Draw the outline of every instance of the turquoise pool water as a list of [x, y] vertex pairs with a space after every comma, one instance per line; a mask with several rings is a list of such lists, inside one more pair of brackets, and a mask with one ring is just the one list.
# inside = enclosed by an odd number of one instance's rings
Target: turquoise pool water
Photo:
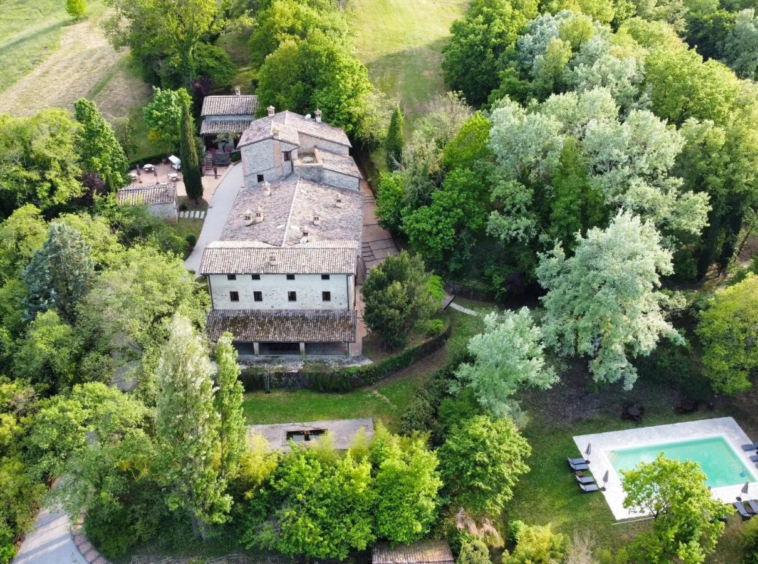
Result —
[[708, 438], [615, 450], [608, 453], [608, 459], [621, 478], [621, 470], [631, 470], [641, 462], [652, 462], [662, 451], [667, 458], [681, 460], [687, 460], [698, 462], [707, 477], [707, 484], [713, 488], [741, 484], [747, 481], [756, 481], [753, 474], [723, 437], [712, 437]]

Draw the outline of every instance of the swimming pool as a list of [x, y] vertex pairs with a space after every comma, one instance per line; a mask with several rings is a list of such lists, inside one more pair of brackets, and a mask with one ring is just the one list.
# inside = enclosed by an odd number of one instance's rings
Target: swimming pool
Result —
[[681, 441], [614, 450], [607, 453], [608, 459], [621, 478], [621, 470], [631, 470], [641, 462], [652, 462], [662, 451], [667, 458], [681, 460], [687, 460], [698, 462], [707, 477], [707, 484], [713, 488], [736, 485], [747, 481], [752, 482], [756, 481], [755, 476], [725, 439], [720, 436], [716, 436], [685, 441]]

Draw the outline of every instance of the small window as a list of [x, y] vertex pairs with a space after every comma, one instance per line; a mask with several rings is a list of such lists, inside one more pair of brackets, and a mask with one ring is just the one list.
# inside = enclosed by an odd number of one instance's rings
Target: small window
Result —
[[258, 174], [257, 177], [257, 181], [258, 183], [262, 183], [264, 180], [264, 175], [262, 174]]
[[289, 152], [284, 152], [283, 154], [283, 158], [284, 162], [290, 162], [291, 160], [291, 153]]
[[263, 298], [262, 297], [262, 292], [260, 291], [254, 291], [254, 301], [257, 302], [262, 302]]
[[328, 274], [322, 274], [321, 277], [322, 280], [330, 280], [330, 275]]
[[291, 274], [287, 274], [286, 277], [287, 280], [295, 280], [295, 275]]
[[260, 280], [260, 274], [251, 274], [252, 280]]
[[297, 300], [297, 296], [295, 291], [289, 291], [288, 294], [288, 301], [291, 302], [296, 302]]
[[331, 293], [328, 291], [323, 291], [322, 294], [322, 301], [326, 302], [330, 302], [331, 300]]
[[239, 293], [236, 291], [231, 291], [230, 294], [230, 300], [233, 302], [239, 302]]
[[228, 274], [227, 276], [227, 280], [236, 280], [236, 275], [232, 274]]

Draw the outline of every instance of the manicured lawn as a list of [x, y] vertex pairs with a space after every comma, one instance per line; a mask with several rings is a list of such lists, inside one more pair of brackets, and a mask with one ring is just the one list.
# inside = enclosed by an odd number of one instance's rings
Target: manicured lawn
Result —
[[410, 117], [423, 111], [425, 104], [435, 96], [446, 91], [440, 68], [442, 58], [440, 50], [449, 32], [451, 23], [465, 12], [466, 0], [352, 0], [350, 10], [358, 56], [367, 65], [372, 82], [389, 96], [397, 98]]
[[[469, 338], [482, 329], [482, 317], [473, 317], [451, 310], [449, 314], [453, 325], [451, 337], [444, 348], [374, 386], [343, 394], [327, 394], [305, 390], [288, 391], [276, 390], [269, 394], [257, 391], [246, 394], [244, 408], [248, 424], [262, 424], [317, 420], [370, 417], [374, 418], [375, 422], [380, 421], [393, 431], [398, 431], [401, 418], [416, 391], [428, 380], [434, 370], [441, 368], [455, 351], [465, 346]], [[490, 306], [477, 306], [486, 311]]]

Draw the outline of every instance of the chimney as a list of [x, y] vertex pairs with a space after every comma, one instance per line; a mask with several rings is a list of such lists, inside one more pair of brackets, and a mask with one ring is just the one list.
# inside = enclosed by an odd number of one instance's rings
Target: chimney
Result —
[[275, 115], [275, 107], [271, 105], [267, 107], [268, 116], [271, 117]]
[[322, 113], [320, 109], [317, 109], [315, 112], [315, 116], [316, 122], [321, 123], [322, 119]]
[[344, 207], [343, 206], [342, 200], [341, 196], [337, 195], [336, 200], [335, 207], [340, 208]]
[[300, 240], [300, 243], [307, 243], [308, 241], [309, 232], [306, 227], [302, 227], [302, 236]]
[[270, 185], [268, 181], [264, 181], [263, 186], [263, 190], [265, 195], [267, 196], [271, 196], [271, 189]]
[[235, 89], [235, 94], [236, 96], [240, 96], [241, 95], [241, 91], [239, 86], [236, 86]]
[[313, 217], [313, 224], [317, 226], [318, 226], [321, 224], [320, 220], [320, 216], [316, 214], [314, 214]]
[[261, 206], [258, 206], [258, 208], [255, 213], [255, 217], [253, 221], [255, 224], [260, 223], [264, 220], [263, 211]]
[[246, 226], [249, 226], [253, 224], [253, 215], [252, 211], [248, 209], [248, 210], [245, 211], [244, 216], [244, 221]]

